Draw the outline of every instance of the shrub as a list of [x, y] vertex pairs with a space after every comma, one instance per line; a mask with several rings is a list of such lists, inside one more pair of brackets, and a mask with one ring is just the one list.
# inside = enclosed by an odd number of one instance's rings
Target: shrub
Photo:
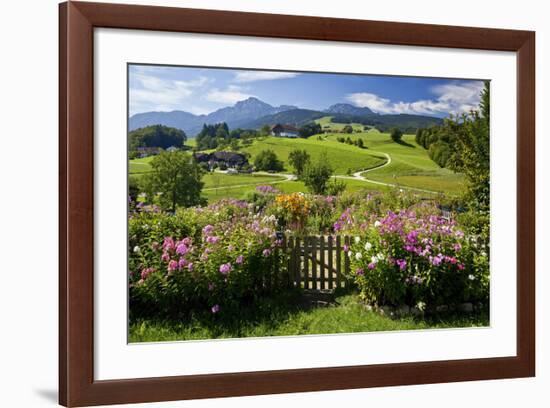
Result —
[[273, 150], [267, 149], [269, 150], [264, 150], [259, 153], [256, 157], [254, 163], [256, 170], [265, 171], [279, 171], [283, 170], [283, 163], [279, 160], [277, 156]]
[[284, 272], [284, 254], [279, 249], [280, 242], [275, 231], [276, 217], [258, 217], [249, 210], [247, 203], [234, 200], [226, 200], [213, 206], [181, 210], [174, 216], [152, 211], [141, 211], [130, 218], [130, 310], [133, 317], [153, 316], [181, 317], [193, 314], [212, 314], [235, 312], [244, 304], [252, 304], [261, 296], [285, 287]]
[[[350, 248], [345, 248], [352, 265], [352, 278], [359, 287], [361, 295], [367, 302], [379, 305], [392, 305], [397, 306], [405, 304], [433, 310], [440, 305], [457, 305], [464, 302], [487, 302], [489, 289], [489, 266], [488, 255], [483, 248], [477, 246], [475, 237], [466, 237], [464, 233], [454, 222], [446, 220], [436, 215], [418, 216], [416, 212], [403, 210], [397, 213], [390, 212], [384, 217], [370, 217], [369, 221], [362, 224]], [[353, 216], [353, 209], [348, 209], [341, 219], [348, 219]]]

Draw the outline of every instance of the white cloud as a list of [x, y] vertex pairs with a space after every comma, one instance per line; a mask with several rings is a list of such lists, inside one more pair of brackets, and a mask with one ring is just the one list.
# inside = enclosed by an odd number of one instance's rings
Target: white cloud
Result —
[[299, 73], [282, 72], [266, 71], [246, 71], [242, 72], [237, 72], [233, 80], [235, 82], [242, 83], [247, 82], [262, 81], [271, 80], [286, 79], [293, 78], [299, 75]]
[[353, 104], [360, 107], [367, 107], [378, 113], [387, 114], [398, 114], [402, 113], [411, 114], [425, 114], [429, 115], [456, 114], [469, 111], [478, 107], [480, 100], [480, 93], [483, 87], [483, 82], [479, 81], [472, 81], [459, 84], [448, 84], [435, 86], [430, 90], [436, 95], [435, 99], [426, 99], [409, 102], [405, 102], [401, 101], [395, 102], [372, 93], [353, 93], [346, 96], [346, 99]]
[[136, 82], [129, 88], [130, 115], [137, 113], [151, 111], [169, 111], [181, 109], [185, 101], [199, 88], [209, 82], [208, 78], [202, 77], [187, 81], [167, 79], [162, 78], [142, 72], [134, 72], [131, 77]]
[[209, 100], [209, 101], [221, 104], [234, 104], [237, 102], [249, 98], [255, 95], [248, 94], [244, 88], [240, 86], [234, 85], [229, 85], [226, 89], [222, 90], [215, 88], [212, 89], [206, 94], [205, 99]]

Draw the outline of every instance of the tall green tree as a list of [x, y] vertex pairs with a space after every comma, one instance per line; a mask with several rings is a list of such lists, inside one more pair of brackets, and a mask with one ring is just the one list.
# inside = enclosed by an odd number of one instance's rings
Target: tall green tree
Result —
[[401, 142], [403, 134], [403, 131], [400, 129], [396, 127], [395, 127], [390, 130], [390, 136], [393, 141], [397, 143]]
[[278, 158], [275, 152], [271, 149], [267, 149], [260, 152], [256, 157], [254, 161], [254, 165], [257, 170], [264, 171], [279, 171], [283, 170], [283, 164]]
[[464, 114], [457, 118], [451, 118], [445, 122], [446, 129], [455, 136], [452, 154], [448, 161], [450, 168], [465, 175], [467, 191], [466, 197], [470, 206], [477, 211], [488, 213], [490, 201], [490, 104], [490, 87], [489, 82], [485, 82], [484, 88], [481, 93], [480, 111], [473, 111], [468, 114]]
[[310, 156], [306, 149], [301, 150], [296, 148], [295, 150], [291, 151], [288, 157], [288, 160], [291, 166], [293, 166], [295, 173], [299, 179], [301, 179], [305, 168], [310, 160]]
[[152, 198], [159, 192], [159, 201], [162, 208], [173, 211], [179, 206], [187, 207], [202, 204], [201, 191], [204, 185], [202, 181], [203, 170], [198, 165], [190, 154], [179, 151], [176, 152], [163, 152], [153, 158], [150, 164], [153, 170], [143, 177], [144, 190], [147, 192], [148, 197]]
[[316, 163], [311, 163], [307, 165], [304, 171], [303, 178], [304, 183], [309, 190], [314, 194], [326, 194], [329, 181], [333, 173], [333, 170], [329, 163], [327, 153], [323, 152]]

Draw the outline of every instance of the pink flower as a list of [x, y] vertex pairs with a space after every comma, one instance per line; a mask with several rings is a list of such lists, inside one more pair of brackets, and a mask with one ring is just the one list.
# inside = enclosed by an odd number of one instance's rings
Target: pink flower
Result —
[[174, 241], [172, 238], [173, 237], [165, 237], [164, 240], [163, 244], [163, 248], [165, 251], [169, 251], [174, 249], [175, 248]]
[[213, 306], [212, 305], [211, 312], [214, 314], [218, 313], [220, 310], [220, 306], [217, 304]]
[[271, 255], [271, 250], [269, 249], [264, 249], [262, 253], [262, 255], [265, 257], [269, 257], [267, 256]]
[[182, 242], [184, 245], [189, 246], [192, 244], [191, 238], [187, 237], [183, 239]]
[[343, 251], [347, 253], [349, 251], [349, 247], [346, 243], [343, 247]]
[[397, 260], [396, 261], [397, 265], [398, 265], [400, 270], [404, 270], [406, 268], [407, 264], [406, 260], [399, 259]]
[[208, 286], [208, 290], [210, 291], [214, 290], [215, 286], [215, 284], [213, 283], [209, 283]]
[[182, 258], [180, 258], [180, 260], [178, 262], [178, 266], [180, 269], [184, 267], [188, 264], [188, 261], [186, 259]]
[[242, 264], [244, 260], [244, 259], [243, 255], [239, 255], [236, 259], [236, 263], [238, 264]]
[[165, 262], [169, 261], [170, 257], [168, 253], [167, 252], [163, 252], [162, 257], [161, 255], [161, 260]]
[[226, 263], [219, 266], [219, 272], [224, 275], [226, 275], [232, 270], [232, 266], [230, 263]]
[[371, 263], [368, 264], [368, 269], [371, 270], [375, 269], [376, 267], [376, 263], [371, 262]]
[[356, 274], [361, 276], [364, 275], [364, 270], [363, 268], [359, 268], [356, 270]]
[[460, 270], [464, 270], [465, 268], [464, 264], [461, 263], [457, 265], [457, 268]]
[[173, 271], [177, 269], [178, 267], [178, 262], [174, 261], [176, 260], [171, 260], [168, 265], [168, 271]]

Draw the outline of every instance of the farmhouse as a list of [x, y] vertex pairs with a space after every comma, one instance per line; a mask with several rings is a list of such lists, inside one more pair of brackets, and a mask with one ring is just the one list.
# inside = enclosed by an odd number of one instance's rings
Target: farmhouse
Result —
[[138, 157], [142, 158], [146, 157], [160, 153], [161, 148], [155, 147], [137, 147], [137, 149]]
[[278, 137], [297, 138], [299, 134], [299, 133], [297, 128], [291, 125], [285, 124], [276, 124], [271, 127], [271, 134]]
[[211, 153], [206, 153], [198, 152], [194, 154], [195, 158], [198, 163], [208, 163], [209, 167], [212, 167], [214, 164], [219, 165], [224, 165], [229, 168], [238, 168], [248, 164], [247, 158], [242, 154], [234, 152], [224, 151], [218, 151]]

